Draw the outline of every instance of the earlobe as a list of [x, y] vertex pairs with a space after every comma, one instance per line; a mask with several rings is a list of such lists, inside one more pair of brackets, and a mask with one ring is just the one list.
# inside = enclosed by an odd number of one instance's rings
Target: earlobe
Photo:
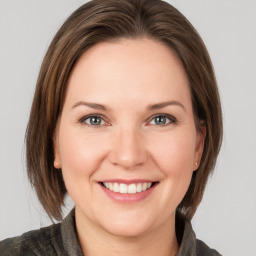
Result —
[[198, 169], [200, 165], [201, 159], [204, 149], [204, 145], [206, 134], [206, 126], [204, 121], [201, 121], [200, 124], [200, 131], [197, 132], [197, 140], [195, 153], [194, 164], [194, 170], [196, 170]]
[[60, 169], [61, 167], [60, 163], [56, 160], [54, 160], [54, 166], [56, 169]]
[[61, 163], [59, 151], [59, 145], [58, 145], [56, 133], [54, 133], [53, 138], [53, 144], [54, 158], [54, 162], [53, 164], [56, 169], [60, 169], [61, 167]]

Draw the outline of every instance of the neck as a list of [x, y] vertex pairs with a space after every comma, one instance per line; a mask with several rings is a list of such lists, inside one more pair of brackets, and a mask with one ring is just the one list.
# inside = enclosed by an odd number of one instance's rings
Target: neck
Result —
[[158, 230], [153, 230], [147, 231], [135, 237], [122, 237], [111, 234], [106, 231], [98, 226], [96, 226], [91, 222], [78, 217], [76, 213], [76, 223], [79, 242], [83, 253], [86, 256], [115, 256], [119, 255], [126, 256], [130, 255], [137, 256], [151, 256], [155, 255], [162, 256], [172, 256], [176, 255], [178, 249], [178, 245], [175, 232], [175, 215], [173, 220], [169, 220], [156, 229]]

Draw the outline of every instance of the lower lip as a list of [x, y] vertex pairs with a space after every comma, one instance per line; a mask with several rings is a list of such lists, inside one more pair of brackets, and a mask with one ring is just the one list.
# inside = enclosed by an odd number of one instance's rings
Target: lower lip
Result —
[[157, 184], [150, 188], [145, 191], [137, 193], [132, 194], [124, 193], [125, 194], [115, 192], [110, 190], [103, 186], [104, 185], [99, 184], [100, 186], [107, 195], [109, 197], [113, 200], [119, 202], [130, 203], [134, 202], [138, 202], [148, 197], [153, 191]]

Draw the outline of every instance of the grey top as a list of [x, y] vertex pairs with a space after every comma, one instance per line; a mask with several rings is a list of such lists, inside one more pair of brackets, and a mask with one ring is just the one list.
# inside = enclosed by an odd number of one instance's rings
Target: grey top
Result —
[[[12, 238], [6, 239], [0, 242], [0, 256], [18, 256], [23, 255], [30, 256], [34, 255], [39, 256], [43, 255], [52, 256], [60, 255], [65, 256], [71, 255], [74, 256], [83, 256], [83, 254], [78, 241], [75, 223], [74, 210], [72, 210], [66, 218], [60, 223], [51, 225], [51, 226], [28, 232], [20, 236]], [[177, 235], [180, 246], [177, 256], [222, 256], [215, 250], [211, 249], [204, 243], [196, 238], [195, 234], [189, 221], [179, 216], [176, 226], [176, 231], [178, 227]]]

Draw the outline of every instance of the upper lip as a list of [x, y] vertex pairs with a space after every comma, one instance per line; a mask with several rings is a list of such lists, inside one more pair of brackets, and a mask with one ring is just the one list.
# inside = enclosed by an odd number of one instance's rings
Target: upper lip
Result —
[[128, 184], [126, 185], [133, 184], [144, 183], [148, 183], [159, 182], [155, 180], [145, 179], [128, 179], [130, 180], [124, 179], [106, 179], [104, 180], [98, 181], [101, 183], [106, 183], [108, 182], [113, 183]]

